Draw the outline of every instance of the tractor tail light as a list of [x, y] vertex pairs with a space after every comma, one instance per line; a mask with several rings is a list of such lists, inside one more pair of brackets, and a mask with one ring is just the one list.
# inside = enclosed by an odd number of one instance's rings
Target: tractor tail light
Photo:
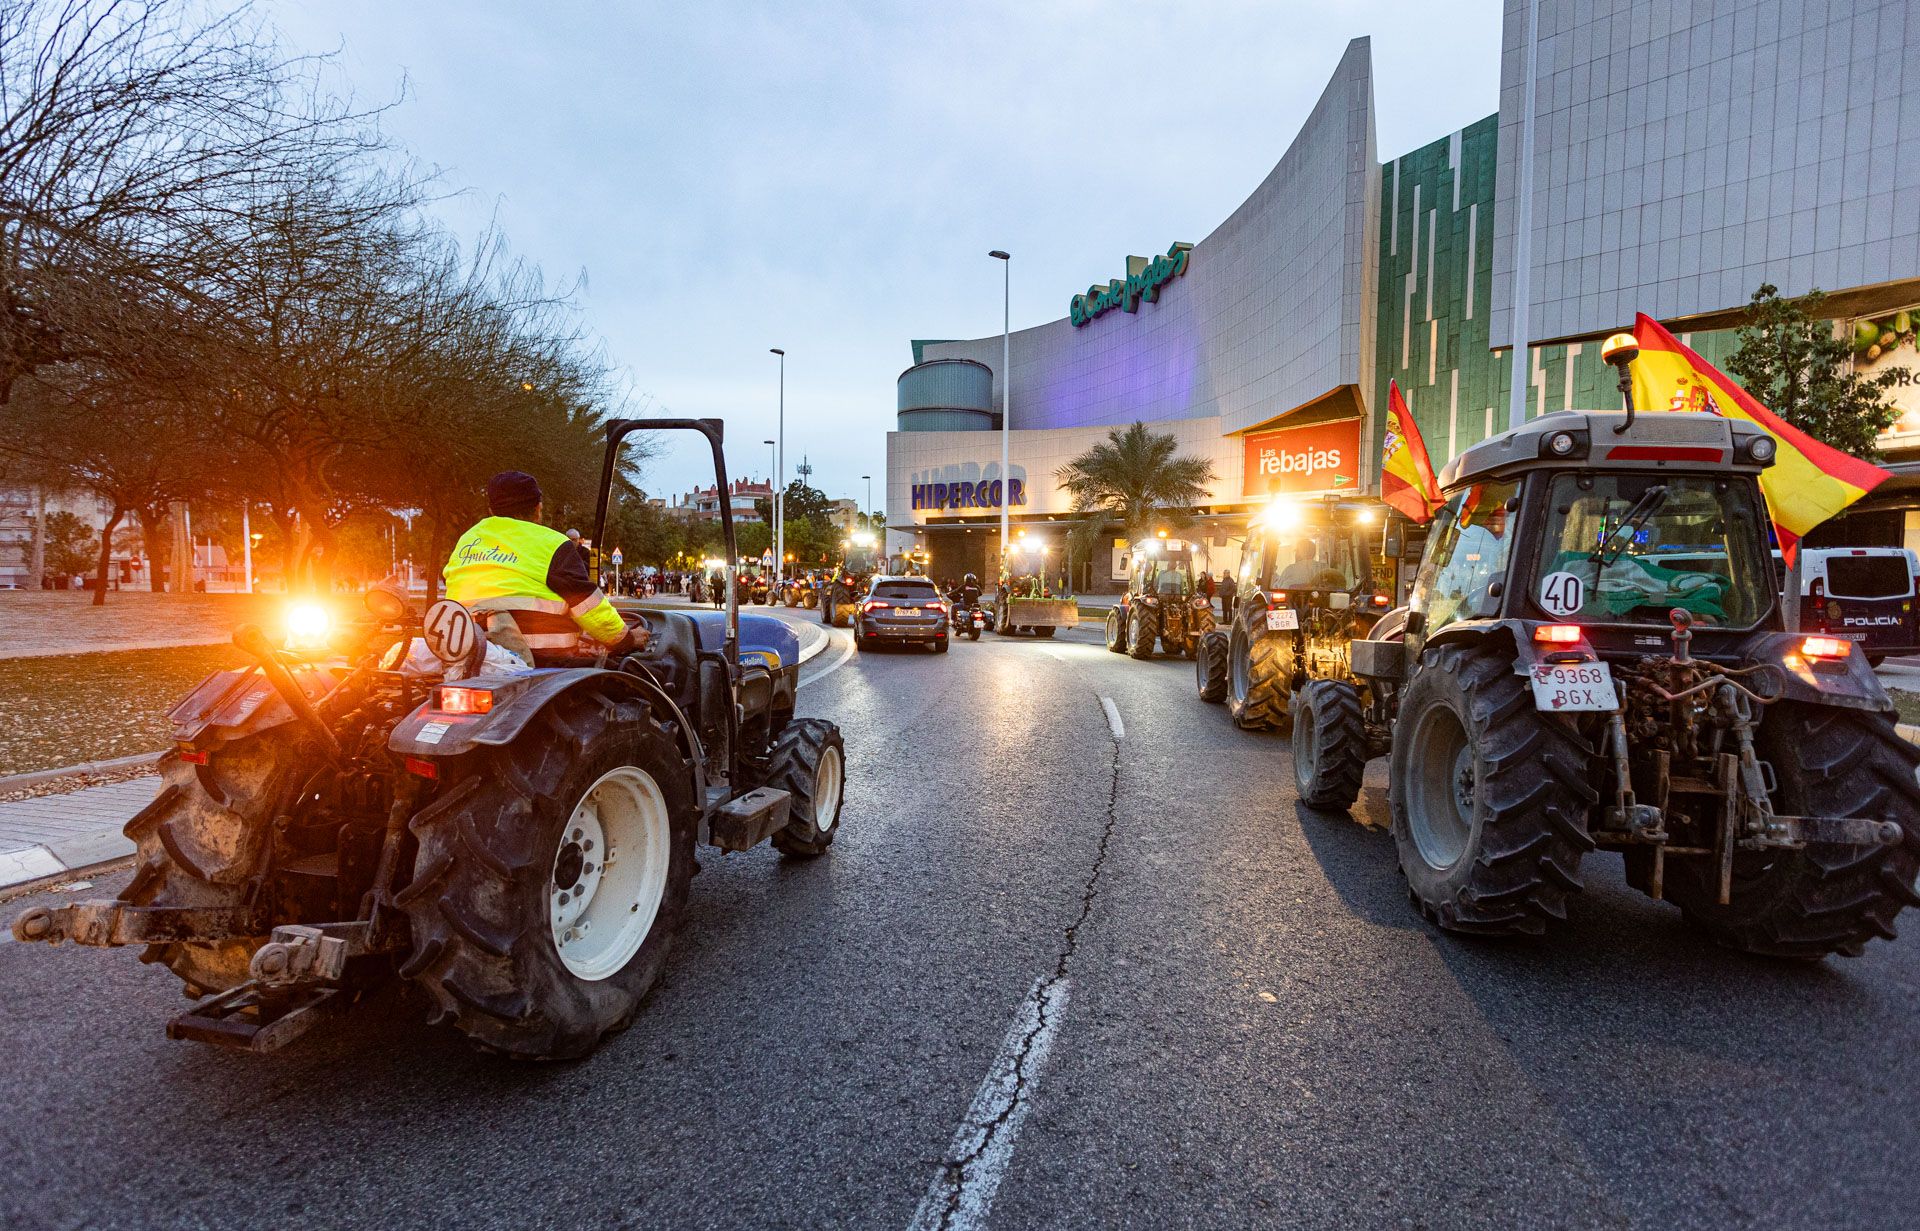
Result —
[[1285, 605], [1288, 601], [1288, 593], [1283, 590], [1277, 590], [1271, 592], [1270, 596], [1273, 603], [1280, 605]]
[[1852, 643], [1846, 640], [1830, 637], [1813, 636], [1803, 639], [1801, 650], [1804, 657], [1824, 659], [1839, 659], [1848, 657], [1852, 650]]
[[436, 687], [432, 709], [443, 713], [476, 715], [489, 713], [492, 707], [493, 696], [490, 690], [450, 686]]
[[1374, 594], [1371, 599], [1371, 604], [1376, 607], [1384, 608], [1390, 606], [1391, 600], [1389, 596], [1384, 594]]
[[406, 757], [404, 763], [407, 771], [419, 777], [431, 780], [438, 780], [438, 766], [434, 762], [414, 757]]
[[1576, 643], [1582, 638], [1582, 631], [1579, 625], [1561, 624], [1537, 625], [1533, 631], [1533, 640], [1540, 643], [1559, 645], [1568, 645]]
[[182, 748], [178, 752], [178, 759], [183, 762], [203, 766], [210, 763], [210, 753], [206, 751], [199, 751]]

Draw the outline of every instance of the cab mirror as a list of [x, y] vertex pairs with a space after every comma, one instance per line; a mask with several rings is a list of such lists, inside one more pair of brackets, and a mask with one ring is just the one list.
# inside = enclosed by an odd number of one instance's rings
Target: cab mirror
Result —
[[1384, 535], [1383, 556], [1388, 559], [1398, 560], [1404, 557], [1404, 542], [1401, 529], [1397, 523], [1389, 526], [1386, 530]]

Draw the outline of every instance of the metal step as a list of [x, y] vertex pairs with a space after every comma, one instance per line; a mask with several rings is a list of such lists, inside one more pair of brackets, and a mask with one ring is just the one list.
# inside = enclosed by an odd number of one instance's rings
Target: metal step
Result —
[[786, 826], [790, 817], [791, 794], [775, 787], [761, 787], [740, 796], [721, 806], [712, 815], [709, 839], [712, 845], [728, 851], [743, 851], [751, 848]]

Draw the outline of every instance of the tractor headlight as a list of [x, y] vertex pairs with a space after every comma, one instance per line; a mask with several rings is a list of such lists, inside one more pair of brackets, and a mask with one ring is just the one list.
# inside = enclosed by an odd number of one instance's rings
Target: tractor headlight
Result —
[[1764, 465], [1773, 461], [1778, 453], [1777, 443], [1771, 435], [1761, 435], [1754, 438], [1748, 446], [1747, 451], [1751, 460]]

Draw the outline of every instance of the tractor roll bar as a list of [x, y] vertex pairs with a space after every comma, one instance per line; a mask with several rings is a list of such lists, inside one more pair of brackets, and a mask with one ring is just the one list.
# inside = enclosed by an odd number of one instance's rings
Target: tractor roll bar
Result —
[[714, 463], [726, 558], [724, 577], [726, 592], [727, 631], [725, 653], [729, 671], [738, 670], [739, 616], [736, 581], [737, 549], [723, 448], [724, 422], [717, 419], [663, 418], [659, 419], [614, 419], [607, 422], [607, 442], [597, 500], [593, 542], [597, 551], [603, 545], [613, 483], [621, 444], [627, 435], [640, 430], [688, 430], [700, 433], [709, 443]]

